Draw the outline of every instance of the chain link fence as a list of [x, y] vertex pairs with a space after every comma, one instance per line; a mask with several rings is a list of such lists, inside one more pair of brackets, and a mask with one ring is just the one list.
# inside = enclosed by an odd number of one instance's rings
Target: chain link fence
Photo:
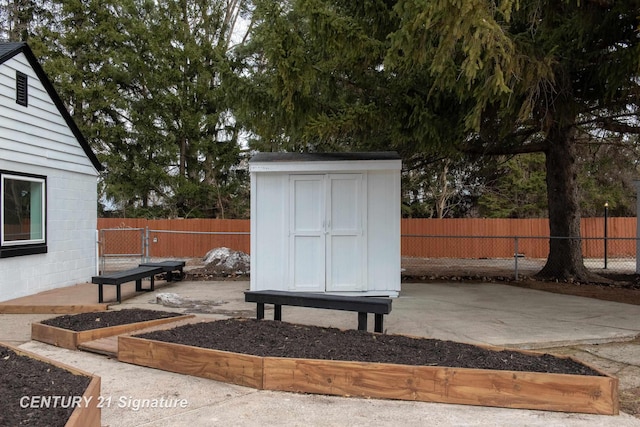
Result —
[[[402, 235], [402, 267], [405, 275], [430, 277], [449, 276], [498, 276], [518, 279], [524, 276], [532, 276], [541, 270], [546, 264], [549, 251], [549, 243], [551, 239], [569, 239], [544, 236], [462, 236]], [[608, 238], [581, 238], [584, 265], [589, 270], [597, 273], [622, 274], [636, 274], [636, 238]]]
[[143, 262], [159, 261], [179, 259], [187, 261], [187, 268], [202, 266], [202, 260], [209, 250], [220, 247], [226, 247], [248, 253], [250, 245], [250, 232], [215, 232], [164, 230], [155, 230], [147, 228], [123, 228], [103, 229], [99, 230], [99, 239], [98, 243], [99, 255], [99, 268], [101, 274], [109, 272], [118, 271], [134, 267]]
[[[547, 260], [550, 236], [500, 236], [414, 235], [406, 234], [401, 236], [402, 274], [427, 278], [452, 276], [505, 277], [518, 279], [524, 276], [532, 276], [543, 268]], [[250, 246], [250, 232], [211, 232], [164, 230], [155, 230], [147, 228], [114, 228], [99, 230], [99, 266], [101, 273], [123, 270], [143, 262], [179, 259], [187, 261], [187, 269], [201, 266], [203, 257], [213, 248], [226, 247], [248, 253]], [[600, 273], [636, 274], [636, 238], [609, 237], [605, 238], [583, 238], [581, 240], [585, 265], [589, 270]]]
[[111, 229], [99, 229], [98, 238], [99, 270], [101, 274], [108, 272], [123, 270], [131, 267], [146, 261], [145, 256], [145, 229], [141, 228], [115, 228]]

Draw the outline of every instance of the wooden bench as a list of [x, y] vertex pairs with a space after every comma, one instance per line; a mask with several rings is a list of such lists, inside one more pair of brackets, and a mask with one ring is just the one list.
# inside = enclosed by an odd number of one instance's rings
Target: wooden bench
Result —
[[[170, 282], [174, 280], [178, 281], [184, 279], [184, 274], [183, 270], [186, 264], [186, 261], [163, 261], [161, 262], [155, 262], [143, 263], [139, 265], [142, 267], [161, 267], [164, 273], [166, 273], [167, 281]], [[174, 275], [174, 271], [176, 272]]]
[[[98, 300], [99, 303], [103, 303], [103, 285], [113, 285], [117, 286], [117, 299], [118, 303], [121, 303], [121, 284], [134, 281], [136, 282], [136, 291], [154, 291], [154, 276], [163, 273], [164, 269], [160, 267], [140, 266], [132, 269], [92, 277], [92, 283], [99, 285]], [[146, 278], [150, 278], [150, 289], [142, 289], [142, 279]]]
[[358, 330], [367, 331], [367, 313], [375, 313], [375, 332], [383, 332], [383, 315], [391, 312], [392, 300], [388, 298], [378, 298], [355, 296], [347, 296], [313, 293], [265, 290], [263, 291], [245, 291], [245, 301], [257, 303], [257, 319], [264, 319], [264, 304], [274, 304], [274, 320], [282, 321], [282, 305], [307, 307], [358, 312]]

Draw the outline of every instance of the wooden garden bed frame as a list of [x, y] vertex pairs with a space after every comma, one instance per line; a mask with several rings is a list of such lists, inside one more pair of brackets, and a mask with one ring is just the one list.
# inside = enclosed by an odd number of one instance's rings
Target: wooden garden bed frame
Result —
[[76, 407], [67, 421], [65, 427], [101, 427], [101, 409], [100, 405], [101, 387], [101, 378], [97, 376], [70, 366], [47, 358], [31, 352], [20, 349], [6, 343], [0, 342], [0, 346], [5, 347], [10, 349], [19, 355], [28, 357], [57, 367], [76, 375], [79, 375], [91, 378], [90, 382], [82, 396], [82, 402], [88, 402], [86, 406], [82, 405]]
[[[41, 323], [32, 323], [31, 339], [60, 347], [75, 350], [82, 343], [108, 337], [127, 333], [140, 330], [159, 325], [176, 322], [186, 319], [195, 317], [195, 315], [181, 315], [177, 316], [132, 323], [83, 331], [74, 331], [67, 329], [52, 326]], [[95, 312], [96, 316], [99, 316], [101, 312]]]
[[[592, 367], [604, 376], [589, 376], [429, 366], [415, 366], [377, 363], [261, 357], [126, 336], [118, 336], [118, 361], [260, 389], [345, 396], [351, 396], [512, 408], [610, 415], [619, 414], [618, 379]], [[529, 355], [538, 353], [523, 351]]]

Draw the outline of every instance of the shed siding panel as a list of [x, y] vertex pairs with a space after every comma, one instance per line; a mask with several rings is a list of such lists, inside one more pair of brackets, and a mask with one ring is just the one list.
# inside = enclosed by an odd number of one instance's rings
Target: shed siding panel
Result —
[[367, 257], [369, 290], [395, 290], [400, 291], [401, 285], [401, 276], [400, 267], [401, 263], [400, 240], [400, 233], [401, 213], [399, 208], [401, 195], [399, 174], [391, 171], [373, 171], [368, 173], [368, 193], [367, 202], [368, 224]]
[[287, 216], [288, 196], [288, 177], [278, 174], [261, 174], [255, 177], [255, 187], [252, 195], [255, 199], [257, 211], [261, 213], [252, 218], [255, 222], [256, 231], [254, 235], [256, 248], [251, 251], [251, 289], [256, 290], [260, 289], [287, 290], [286, 283], [286, 260], [288, 256], [286, 245], [288, 241], [288, 229], [285, 222]]

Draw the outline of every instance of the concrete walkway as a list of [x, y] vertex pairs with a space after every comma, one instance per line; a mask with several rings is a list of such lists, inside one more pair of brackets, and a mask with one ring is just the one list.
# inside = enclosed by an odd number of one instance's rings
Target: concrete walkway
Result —
[[[102, 396], [106, 404], [102, 411], [102, 425], [107, 426], [198, 426], [221, 425], [248, 426], [344, 426], [397, 425], [420, 426], [640, 426], [640, 420], [624, 413], [617, 416], [604, 416], [413, 402], [404, 402], [263, 391], [126, 364], [99, 355], [62, 349], [30, 340], [30, 323], [53, 315], [0, 314], [0, 340], [102, 376]], [[393, 310], [385, 319], [385, 332], [521, 348], [554, 348], [554, 352], [569, 354], [620, 377], [620, 390], [640, 388], [640, 345], [631, 340], [640, 334], [640, 306], [630, 305], [548, 293], [496, 284], [441, 283], [437, 284], [403, 284], [401, 296], [393, 301]], [[214, 319], [239, 316], [255, 317], [255, 305], [244, 302], [243, 291], [248, 289], [248, 282], [177, 282], [163, 287], [154, 293], [140, 294], [111, 309], [141, 308], [191, 312]], [[283, 307], [283, 321], [355, 329], [358, 314], [305, 308]], [[158, 399], [162, 397], [187, 399], [188, 408], [136, 408], [137, 399]], [[184, 307], [164, 307], [155, 303], [157, 293], [174, 293], [184, 300]], [[273, 314], [267, 309], [267, 319]]]

